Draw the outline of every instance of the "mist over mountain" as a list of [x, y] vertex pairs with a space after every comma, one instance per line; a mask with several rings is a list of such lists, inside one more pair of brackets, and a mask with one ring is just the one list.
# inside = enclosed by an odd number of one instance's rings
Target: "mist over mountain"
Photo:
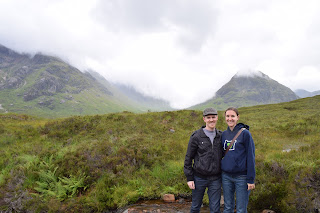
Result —
[[[132, 87], [118, 83], [116, 84], [110, 82], [98, 73], [90, 69], [84, 73], [58, 58], [41, 54], [37, 54], [33, 56], [26, 54], [20, 54], [12, 50], [0, 45], [0, 112], [12, 112], [23, 113], [53, 117], [76, 115], [99, 114], [125, 111], [138, 112], [174, 110], [170, 105], [168, 101], [144, 95]], [[215, 93], [208, 94], [208, 100], [204, 102], [188, 108], [191, 109], [201, 109], [214, 106], [219, 110], [223, 110], [227, 107], [232, 106], [238, 107], [285, 102], [291, 101], [306, 96], [301, 94], [298, 96], [290, 89], [274, 80], [260, 71], [250, 70], [242, 70], [232, 77], [230, 81], [223, 86]]]
[[94, 78], [107, 88], [108, 90], [113, 91], [119, 99], [124, 99], [128, 102], [131, 102], [137, 105], [141, 105], [144, 109], [147, 108], [152, 111], [156, 111], [175, 110], [171, 107], [169, 102], [162, 99], [156, 98], [149, 96], [147, 96], [139, 92], [133, 87], [118, 83], [111, 83], [106, 80], [103, 76], [96, 72], [92, 70], [88, 70], [87, 72], [91, 74]]
[[296, 94], [297, 95], [301, 98], [310, 97], [317, 95], [320, 95], [320, 90], [311, 92], [308, 91], [303, 89], [299, 89], [294, 91]]
[[143, 112], [154, 109], [137, 102], [131, 100], [106, 81], [99, 81], [88, 72], [84, 73], [58, 58], [41, 54], [37, 54], [33, 56], [26, 54], [20, 54], [10, 49], [0, 45], [0, 112], [14, 112], [49, 117], [59, 117], [75, 115], [101, 114], [105, 113], [126, 111], [139, 112]]
[[256, 105], [278, 103], [291, 101], [299, 98], [292, 90], [285, 86], [270, 78], [270, 77], [259, 71], [248, 70], [248, 72], [242, 71], [233, 76], [230, 81], [220, 88], [213, 97], [203, 103], [190, 107], [190, 109], [203, 109], [207, 107], [214, 107], [219, 110], [223, 110], [231, 106], [237, 107], [252, 106]]
[[173, 108], [171, 107], [169, 102], [162, 99], [156, 98], [149, 96], [147, 96], [137, 91], [134, 87], [125, 85], [123, 84], [115, 84], [113, 85], [128, 97], [134, 101], [135, 101], [151, 109], [156, 110], [162, 110], [160, 111], [167, 110], [173, 110]]

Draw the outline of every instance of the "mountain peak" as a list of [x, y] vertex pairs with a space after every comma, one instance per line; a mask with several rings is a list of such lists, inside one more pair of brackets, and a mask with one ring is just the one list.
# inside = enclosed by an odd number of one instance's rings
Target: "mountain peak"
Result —
[[203, 103], [202, 103], [190, 108], [195, 109], [201, 109], [212, 106], [219, 110], [223, 110], [230, 106], [239, 107], [267, 104], [286, 102], [294, 100], [299, 98], [292, 90], [285, 86], [272, 79], [260, 71], [250, 70], [242, 70], [235, 74], [228, 83], [223, 86], [216, 92], [215, 96]]
[[244, 70], [240, 70], [233, 76], [237, 78], [238, 77], [258, 77], [268, 79], [269, 79], [271, 78], [267, 75], [258, 70], [248, 69], [242, 69]]

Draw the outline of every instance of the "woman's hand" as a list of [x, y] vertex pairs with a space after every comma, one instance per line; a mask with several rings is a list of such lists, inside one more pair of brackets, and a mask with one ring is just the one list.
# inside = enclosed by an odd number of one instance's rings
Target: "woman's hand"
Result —
[[248, 182], [247, 186], [248, 184], [248, 190], [256, 189], [255, 188], [255, 184], [249, 184]]

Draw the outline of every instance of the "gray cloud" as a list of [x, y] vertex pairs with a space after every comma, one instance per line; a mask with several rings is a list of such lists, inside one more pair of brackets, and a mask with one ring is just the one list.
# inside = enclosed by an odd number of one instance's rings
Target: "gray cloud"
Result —
[[116, 0], [112, 0], [108, 1], [99, 1], [95, 10], [93, 13], [100, 22], [107, 28], [113, 31], [119, 32], [124, 31], [130, 31], [141, 32], [158, 30], [162, 28], [162, 23], [161, 19], [166, 13], [166, 8], [164, 7], [167, 3], [163, 4], [159, 1], [149, 0], [151, 1], [141, 0], [134, 1]]
[[187, 49], [194, 51], [201, 49], [202, 45], [206, 42], [208, 37], [213, 33], [216, 26], [216, 21], [218, 12], [210, 2], [211, 1], [197, 1], [197, 2], [190, 0], [185, 1], [177, 0], [165, 0], [161, 1], [153, 0], [139, 0], [135, 1], [119, 0], [114, 0], [110, 1], [100, 1], [93, 13], [97, 20], [108, 30], [110, 30], [116, 33], [138, 33], [172, 31], [176, 33], [178, 43]]

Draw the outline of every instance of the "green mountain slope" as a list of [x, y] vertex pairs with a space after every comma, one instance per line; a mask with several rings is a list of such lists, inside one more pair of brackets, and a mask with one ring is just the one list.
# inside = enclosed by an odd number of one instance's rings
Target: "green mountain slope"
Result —
[[299, 98], [292, 90], [285, 86], [270, 78], [266, 75], [261, 72], [254, 75], [248, 76], [237, 75], [233, 76], [231, 80], [217, 91], [215, 96], [203, 103], [190, 107], [190, 109], [203, 109], [207, 107], [214, 107], [220, 110], [226, 109], [226, 108], [231, 106], [238, 107], [250, 106], [266, 104], [278, 103], [291, 101]]
[[133, 102], [128, 101], [124, 98], [119, 98], [118, 93], [108, 88], [100, 83], [88, 73], [83, 73], [57, 58], [38, 54], [32, 57], [25, 54], [19, 54], [5, 47], [0, 45], [0, 103], [1, 105], [0, 112], [13, 112], [48, 117], [63, 117], [73, 115], [80, 115], [101, 114], [105, 113], [127, 111], [140, 112], [147, 111], [147, 107], [144, 107]]
[[[117, 208], [136, 202], [140, 199], [156, 199], [167, 193], [172, 193], [179, 197], [191, 196], [191, 190], [188, 189], [183, 171], [184, 158], [190, 135], [203, 124], [201, 111], [183, 110], [181, 111], [141, 113], [137, 114], [127, 112], [90, 116], [75, 116], [67, 118], [47, 120], [26, 115], [10, 114], [0, 114], [0, 211], [13, 209], [17, 212], [108, 212]], [[319, 186], [320, 182], [320, 147], [319, 120], [320, 96], [289, 102], [240, 108], [240, 121], [249, 125], [256, 146], [256, 188], [251, 194], [249, 204], [249, 212], [261, 212], [264, 208], [286, 213], [313, 212], [319, 208], [320, 198]], [[218, 128], [223, 130], [227, 127], [223, 119], [223, 111], [219, 111]], [[209, 203], [206, 197], [205, 204]]]

